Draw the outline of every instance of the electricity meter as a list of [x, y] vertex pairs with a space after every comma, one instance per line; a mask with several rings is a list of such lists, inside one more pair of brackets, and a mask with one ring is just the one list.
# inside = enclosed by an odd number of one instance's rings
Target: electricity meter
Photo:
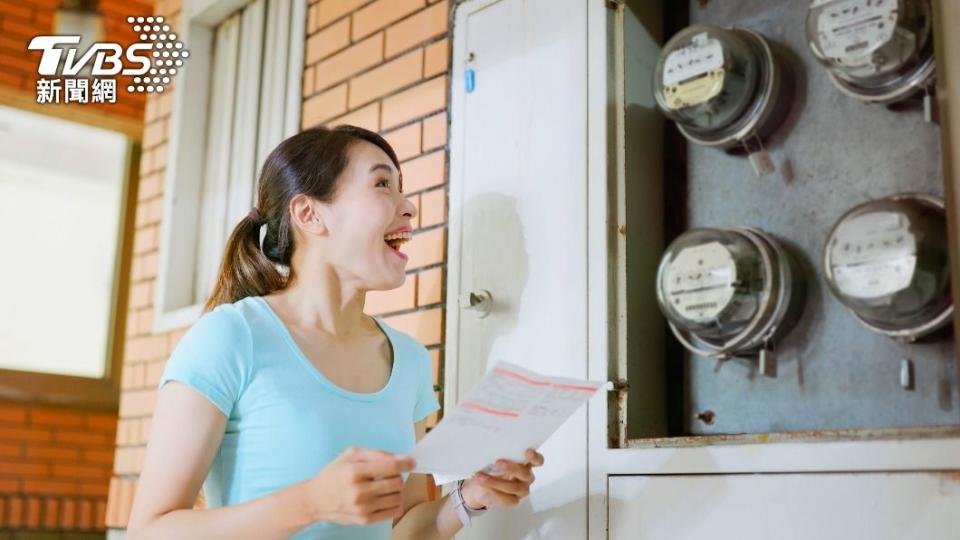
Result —
[[927, 195], [906, 193], [864, 203], [846, 212], [832, 228], [824, 249], [824, 269], [829, 288], [836, 298], [849, 309], [858, 320], [871, 330], [905, 341], [916, 340], [949, 324], [952, 319], [953, 309], [950, 292], [948, 250], [944, 204], [941, 199]]
[[774, 342], [784, 335], [799, 317], [803, 302], [803, 282], [792, 258], [775, 238], [759, 230], [746, 227], [692, 229], [679, 237], [667, 248], [659, 266], [657, 276], [657, 297], [659, 306], [676, 338], [690, 351], [701, 356], [724, 359], [736, 356], [760, 356], [762, 361], [772, 349]]
[[710, 25], [693, 25], [679, 32], [665, 45], [657, 62], [654, 78], [654, 94], [658, 105], [665, 115], [674, 120], [685, 137], [698, 144], [725, 148], [759, 142], [775, 128], [789, 107], [785, 92], [789, 90], [789, 85], [783, 83], [784, 70], [768, 41], [761, 34], [743, 27], [724, 28]]
[[933, 83], [935, 71], [931, 17], [931, 6], [929, 0], [813, 0], [808, 10], [806, 27], [808, 42], [813, 53], [829, 70], [834, 84], [845, 93], [871, 103], [890, 103], [901, 100], [922, 89], [928, 89]]

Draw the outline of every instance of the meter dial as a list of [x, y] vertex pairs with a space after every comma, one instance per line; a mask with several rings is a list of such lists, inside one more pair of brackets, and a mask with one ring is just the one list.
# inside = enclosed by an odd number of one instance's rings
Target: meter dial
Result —
[[935, 73], [930, 0], [813, 0], [808, 11], [806, 28], [809, 45], [816, 58], [828, 68], [834, 84], [844, 92], [865, 101], [875, 103], [891, 103], [908, 97], [917, 91], [932, 86]]
[[843, 215], [830, 232], [824, 251], [824, 271], [831, 292], [868, 328], [891, 337], [912, 341], [946, 326], [952, 319], [953, 308], [950, 293], [949, 267], [944, 204], [940, 198], [918, 194], [900, 194], [859, 205]]
[[755, 136], [763, 137], [773, 130], [787, 109], [784, 91], [789, 87], [783, 83], [783, 69], [768, 41], [761, 34], [742, 27], [725, 28], [708, 25], [693, 25], [679, 32], [665, 45], [657, 62], [654, 78], [654, 94], [658, 105], [665, 115], [674, 120], [685, 137], [699, 144], [728, 148]]
[[802, 307], [802, 282], [791, 258], [776, 239], [758, 230], [744, 227], [694, 229], [680, 236], [669, 246], [660, 263], [657, 276], [657, 296], [659, 306], [674, 333], [684, 346], [696, 354], [712, 357], [750, 356], [771, 347], [773, 342], [785, 333], [797, 318]]

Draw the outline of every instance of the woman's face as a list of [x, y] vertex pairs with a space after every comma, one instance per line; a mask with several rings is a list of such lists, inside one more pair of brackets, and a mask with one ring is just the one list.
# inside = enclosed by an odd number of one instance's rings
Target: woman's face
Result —
[[417, 214], [416, 208], [400, 191], [399, 172], [386, 153], [374, 144], [362, 141], [353, 145], [349, 152], [349, 161], [338, 182], [337, 190], [332, 201], [321, 205], [321, 212], [326, 230], [324, 251], [325, 257], [337, 270], [342, 280], [351, 280], [362, 290], [390, 290], [404, 283], [407, 256], [396, 248], [411, 238], [412, 220]]

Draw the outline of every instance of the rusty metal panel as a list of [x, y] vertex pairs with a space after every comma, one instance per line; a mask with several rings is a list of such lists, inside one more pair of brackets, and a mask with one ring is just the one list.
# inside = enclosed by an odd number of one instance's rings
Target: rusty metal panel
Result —
[[[806, 47], [805, 28], [806, 3], [793, 0], [746, 0], [735, 2], [691, 0], [689, 10], [691, 23], [740, 24], [761, 32], [788, 51], [797, 89], [793, 110], [768, 145], [778, 170], [774, 175], [757, 178], [745, 158], [689, 144], [686, 184], [665, 178], [665, 189], [686, 189], [686, 208], [687, 226], [748, 225], [760, 228], [785, 241], [801, 261], [807, 280], [807, 305], [800, 323], [778, 347], [777, 378], [760, 377], [749, 363], [728, 362], [716, 373], [714, 360], [686, 356], [683, 360], [682, 383], [675, 388], [679, 429], [691, 434], [746, 433], [922, 426], [954, 426], [960, 424], [960, 402], [952, 339], [908, 346], [866, 330], [831, 296], [824, 283], [819, 261], [827, 233], [837, 218], [849, 208], [863, 201], [903, 191], [919, 191], [943, 196], [944, 190], [939, 128], [924, 121], [923, 110], [896, 110], [864, 104], [836, 90]], [[900, 364], [905, 357], [914, 362], [914, 388], [907, 391], [900, 386]]]

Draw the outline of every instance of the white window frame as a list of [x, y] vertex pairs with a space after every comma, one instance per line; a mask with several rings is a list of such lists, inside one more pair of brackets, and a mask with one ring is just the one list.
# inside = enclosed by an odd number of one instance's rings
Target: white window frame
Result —
[[[210, 93], [210, 74], [213, 58], [212, 44], [216, 27], [230, 15], [249, 4], [251, 0], [184, 0], [182, 5], [180, 39], [188, 46], [190, 57], [179, 70], [176, 76], [164, 187], [164, 209], [161, 230], [158, 274], [155, 291], [153, 333], [160, 333], [190, 326], [202, 313], [203, 303], [195, 303], [193, 298], [199, 208], [205, 166], [204, 161]], [[257, 155], [259, 164], [277, 142], [299, 131], [306, 22], [307, 0], [292, 0], [288, 2], [272, 2], [267, 35], [289, 35], [288, 59], [285, 67], [278, 62], [264, 61], [263, 81], [286, 80], [286, 94], [274, 91], [271, 99], [261, 101], [261, 107], [268, 107], [281, 113], [273, 116], [277, 121], [271, 125], [261, 125], [257, 130]], [[289, 21], [289, 27], [283, 29], [284, 21]], [[274, 9], [281, 13], [275, 16]]]

